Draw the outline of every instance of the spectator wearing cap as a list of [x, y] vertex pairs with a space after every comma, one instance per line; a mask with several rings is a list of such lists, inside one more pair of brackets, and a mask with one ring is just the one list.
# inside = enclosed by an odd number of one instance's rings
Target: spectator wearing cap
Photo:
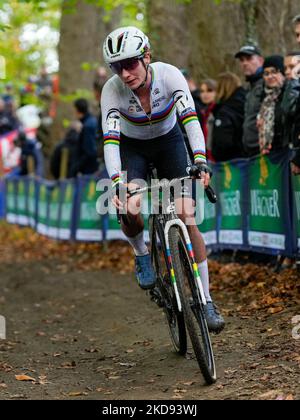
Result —
[[285, 136], [285, 123], [282, 112], [281, 105], [283, 97], [285, 85], [285, 81], [284, 58], [279, 55], [273, 55], [266, 58], [263, 67], [264, 92], [260, 109], [257, 119], [257, 123], [259, 134], [259, 143], [261, 154], [269, 154], [271, 150], [278, 150], [287, 147], [289, 142], [287, 136]]
[[258, 131], [256, 123], [256, 119], [260, 106], [263, 93], [263, 81], [262, 76], [263, 72], [263, 68], [262, 68], [264, 60], [258, 47], [251, 45], [246, 45], [241, 47], [239, 51], [236, 53], [235, 58], [239, 60], [240, 67], [249, 85], [245, 106], [245, 112], [243, 128], [243, 143], [246, 156], [250, 157], [259, 154], [259, 146]]

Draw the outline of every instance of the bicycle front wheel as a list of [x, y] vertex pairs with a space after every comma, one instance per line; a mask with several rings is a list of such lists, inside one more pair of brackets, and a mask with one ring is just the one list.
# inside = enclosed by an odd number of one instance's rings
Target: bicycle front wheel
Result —
[[154, 216], [151, 220], [153, 226], [152, 241], [152, 257], [157, 276], [157, 285], [163, 300], [163, 309], [169, 329], [170, 336], [175, 350], [179, 355], [185, 355], [187, 350], [187, 338], [183, 313], [179, 312], [173, 286], [171, 282], [168, 266], [168, 257], [167, 257], [163, 230]]
[[209, 333], [203, 308], [203, 305], [196, 281], [192, 264], [186, 245], [177, 227], [171, 227], [169, 234], [170, 249], [175, 276], [179, 294], [183, 309], [185, 322], [191, 341], [192, 345], [198, 364], [207, 384], [213, 384], [216, 380], [216, 371], [214, 357]]

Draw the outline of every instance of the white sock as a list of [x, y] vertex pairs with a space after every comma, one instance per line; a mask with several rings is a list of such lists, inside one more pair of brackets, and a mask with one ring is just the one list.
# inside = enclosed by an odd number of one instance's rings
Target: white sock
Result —
[[207, 258], [206, 260], [199, 264], [198, 263], [199, 272], [202, 283], [203, 288], [205, 297], [208, 303], [212, 301], [212, 299], [210, 295], [209, 280], [208, 263]]
[[149, 252], [149, 251], [144, 240], [144, 231], [141, 232], [141, 233], [134, 237], [127, 237], [128, 241], [131, 245], [133, 249], [136, 256], [144, 256], [150, 253]]

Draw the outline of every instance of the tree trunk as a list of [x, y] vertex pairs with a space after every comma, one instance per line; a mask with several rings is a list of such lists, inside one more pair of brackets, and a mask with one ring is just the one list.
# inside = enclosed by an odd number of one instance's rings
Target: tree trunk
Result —
[[280, 1], [268, 0], [243, 0], [239, 2], [224, 0], [218, 5], [212, 0], [194, 0], [189, 3], [180, 5], [173, 0], [148, 0], [149, 35], [154, 47], [155, 59], [170, 62], [180, 67], [188, 67], [194, 77], [198, 82], [205, 77], [215, 77], [221, 72], [227, 70], [239, 73], [238, 61], [233, 58], [240, 46], [247, 42], [257, 43], [261, 48], [264, 55], [277, 54], [284, 54], [288, 51], [296, 48], [291, 20], [299, 11], [299, 0], [284, 0]]
[[186, 19], [186, 5], [180, 4], [173, 0], [147, 0], [147, 15], [148, 33], [151, 43], [154, 59], [156, 61], [164, 61], [174, 65], [180, 68], [186, 67], [189, 53], [189, 46], [187, 42], [188, 38], [188, 23]]
[[73, 100], [65, 97], [75, 96], [76, 92], [82, 90], [89, 91], [92, 99], [92, 91], [96, 68], [103, 64], [102, 51], [102, 45], [106, 35], [109, 33], [120, 19], [120, 10], [116, 10], [112, 18], [109, 22], [103, 22], [104, 10], [83, 0], [79, 0], [76, 5], [76, 10], [72, 11], [68, 11], [68, 1], [64, 0], [62, 6], [62, 15], [60, 27], [60, 40], [58, 49], [60, 66], [59, 71], [60, 97], [57, 108], [56, 117], [52, 127], [51, 138], [52, 145], [60, 141], [63, 134], [63, 120], [74, 120], [74, 112], [72, 104]]

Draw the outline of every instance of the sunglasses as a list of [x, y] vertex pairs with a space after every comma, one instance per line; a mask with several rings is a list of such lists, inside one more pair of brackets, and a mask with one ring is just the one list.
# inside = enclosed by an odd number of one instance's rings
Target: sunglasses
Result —
[[127, 71], [132, 71], [136, 69], [137, 68], [142, 57], [138, 57], [140, 58], [131, 58], [123, 60], [113, 63], [110, 64], [110, 67], [113, 72], [113, 73], [118, 74], [118, 75], [122, 73], [123, 69]]

